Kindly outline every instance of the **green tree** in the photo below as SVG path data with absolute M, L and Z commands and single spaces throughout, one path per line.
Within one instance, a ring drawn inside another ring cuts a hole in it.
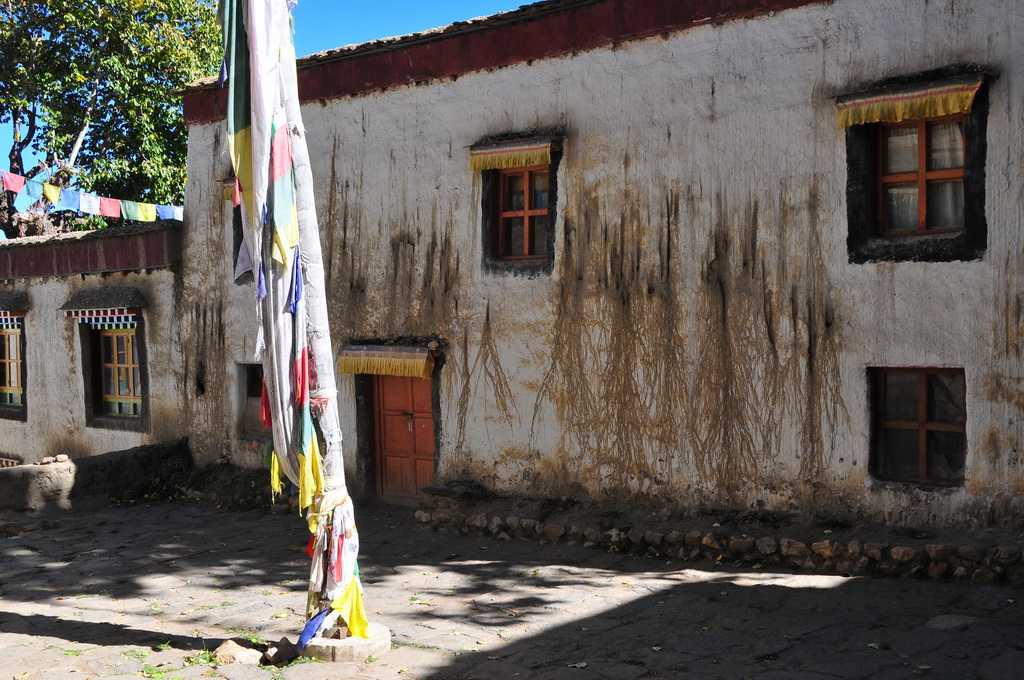
M 221 54 L 215 0 L 0 0 L 0 122 L 10 123 L 13 136 L 8 157 L 11 172 L 31 176 L 47 166 L 58 173 L 56 182 L 111 196 L 158 203 L 180 203 L 183 198 L 187 139 L 178 91 L 188 83 L 215 73 Z M 44 156 L 44 166 L 26 170 L 22 160 L 29 147 Z

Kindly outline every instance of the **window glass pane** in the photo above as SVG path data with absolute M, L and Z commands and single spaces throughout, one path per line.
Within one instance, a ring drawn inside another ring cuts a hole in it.
M 0 343 L 0 361 L 5 360 L 9 357 L 7 349 L 9 345 L 9 339 L 11 337 L 7 334 L 5 334 L 5 341 L 2 343 Z
M 549 221 L 548 216 L 536 216 L 531 218 L 530 253 L 539 255 L 547 253 L 547 243 L 548 225 Z
M 118 382 L 118 390 L 117 394 L 120 396 L 131 396 L 129 381 L 129 369 L 123 368 L 117 368 Z
M 928 431 L 927 436 L 927 476 L 929 480 L 947 482 L 958 482 L 963 479 L 964 467 L 964 433 L 954 432 Z
M 20 333 L 12 333 L 8 335 L 9 345 L 9 350 L 7 355 L 12 359 L 16 359 L 20 357 Z
M 900 128 L 885 128 L 885 173 L 915 172 L 918 168 L 918 132 L 916 127 L 904 127 Z
M 9 374 L 8 386 L 15 388 L 20 388 L 20 373 L 18 364 L 14 363 L 10 365 L 10 366 L 8 371 L 5 372 Z
M 114 371 L 111 367 L 104 367 L 102 370 L 102 390 L 104 395 L 111 395 L 115 394 Z
M 532 174 L 531 179 L 533 193 L 531 197 L 531 209 L 548 209 L 548 172 L 537 172 Z
M 136 338 L 133 332 L 128 338 L 130 345 L 130 349 L 131 363 L 134 365 L 138 365 L 138 354 Z
M 22 398 L 22 393 L 18 392 L 10 395 L 9 403 L 17 405 L 21 405 L 23 403 Z
M 911 230 L 916 230 L 918 226 L 918 189 L 916 185 L 885 186 L 885 205 L 886 227 L 888 231 Z
M 503 208 L 504 211 L 518 210 L 523 210 L 525 197 L 524 190 L 524 178 L 523 174 L 512 174 L 510 175 L 505 175 L 505 202 Z
M 506 218 L 504 221 L 504 241 L 502 249 L 502 255 L 507 256 L 517 256 L 525 254 L 524 247 L 524 220 L 520 217 L 515 218 Z
M 886 372 L 884 376 L 885 384 L 885 402 L 883 412 L 883 419 L 887 421 L 918 421 L 919 380 L 918 373 Z
M 117 414 L 117 404 L 114 402 L 104 401 L 103 406 L 103 414 Z
M 964 146 L 962 122 L 953 122 L 949 123 L 933 124 L 929 126 L 930 136 L 928 154 L 928 161 L 929 169 L 944 169 L 962 167 L 964 163 Z
M 927 224 L 928 228 L 958 227 L 963 225 L 964 199 L 963 180 L 944 182 L 929 182 L 927 186 Z
M 946 423 L 964 423 L 966 418 L 965 395 L 965 376 L 961 374 L 933 374 L 927 376 L 927 401 L 928 421 Z
M 885 476 L 904 479 L 919 477 L 918 446 L 918 429 L 905 429 L 883 428 L 883 462 L 882 469 Z
M 138 397 L 141 396 L 140 369 L 136 367 L 133 370 L 132 375 L 133 379 L 132 390 L 132 396 Z

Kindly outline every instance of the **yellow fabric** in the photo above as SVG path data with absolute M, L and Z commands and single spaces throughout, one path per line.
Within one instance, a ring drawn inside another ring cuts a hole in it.
M 293 202 L 289 223 L 279 227 L 274 230 L 272 249 L 272 258 L 287 269 L 292 263 L 293 258 L 292 253 L 294 249 L 298 244 L 299 236 L 298 236 L 297 213 L 296 207 Z
M 142 203 L 138 203 L 139 209 L 137 221 L 155 221 L 156 217 L 156 208 L 155 204 Z
M 232 167 L 236 169 L 237 178 L 241 186 L 243 203 L 250 217 L 249 224 L 254 225 L 262 223 L 253 212 L 252 189 L 253 185 L 251 156 L 252 152 L 252 129 L 250 125 L 228 137 L 229 154 L 232 160 Z
M 361 587 L 357 578 L 353 578 L 350 582 L 344 593 L 332 602 L 331 606 L 346 623 L 352 637 L 368 638 L 368 623 L 362 599 Z
M 876 91 L 843 95 L 836 99 L 839 128 L 844 128 L 853 125 L 883 122 L 897 122 L 970 112 L 977 92 L 984 81 L 984 73 L 947 80 L 904 87 L 888 88 Z
M 345 501 L 347 497 L 345 489 L 331 489 L 318 494 L 314 499 L 307 516 L 310 533 L 315 534 L 323 520 L 330 520 L 333 515 L 335 508 Z
M 521 167 L 527 167 L 537 165 L 547 165 L 551 163 L 551 150 L 549 144 L 543 149 L 525 149 L 487 155 L 471 154 L 470 161 L 470 170 L 475 171 Z
M 276 496 L 282 493 L 284 488 L 281 476 L 281 468 L 279 460 L 275 451 L 271 451 L 270 481 L 272 489 L 272 498 L 276 498 Z
M 43 182 L 43 195 L 51 204 L 55 205 L 59 202 L 61 189 L 57 186 L 56 186 Z
M 323 484 L 322 470 L 317 438 L 314 432 L 312 437 L 310 450 L 300 454 L 299 487 L 299 509 L 300 513 L 311 505 L 315 496 L 321 492 Z
M 434 367 L 434 362 L 432 358 L 406 358 L 371 356 L 349 356 L 341 355 L 338 362 L 338 369 L 339 373 L 386 375 L 431 379 Z

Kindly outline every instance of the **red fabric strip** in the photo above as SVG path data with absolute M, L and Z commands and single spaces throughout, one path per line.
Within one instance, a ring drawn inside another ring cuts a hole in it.
M 260 418 L 265 428 L 268 429 L 272 427 L 272 415 L 270 406 L 269 397 L 265 381 L 262 384 L 261 400 L 260 405 Z
M 307 403 L 309 396 L 309 373 L 308 348 L 304 347 L 299 358 L 296 363 L 295 368 L 295 387 L 296 401 L 297 405 L 301 407 Z

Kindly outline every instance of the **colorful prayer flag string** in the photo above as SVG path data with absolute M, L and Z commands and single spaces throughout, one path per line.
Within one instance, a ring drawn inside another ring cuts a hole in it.
M 73 211 L 81 214 L 111 217 L 143 222 L 149 222 L 157 220 L 183 220 L 183 206 L 165 205 L 131 201 L 101 196 L 87 192 L 61 187 L 45 182 L 29 179 L 11 172 L 0 170 L 0 181 L 4 189 L 16 195 L 14 208 L 21 213 L 44 200 L 51 205 L 53 211 Z

